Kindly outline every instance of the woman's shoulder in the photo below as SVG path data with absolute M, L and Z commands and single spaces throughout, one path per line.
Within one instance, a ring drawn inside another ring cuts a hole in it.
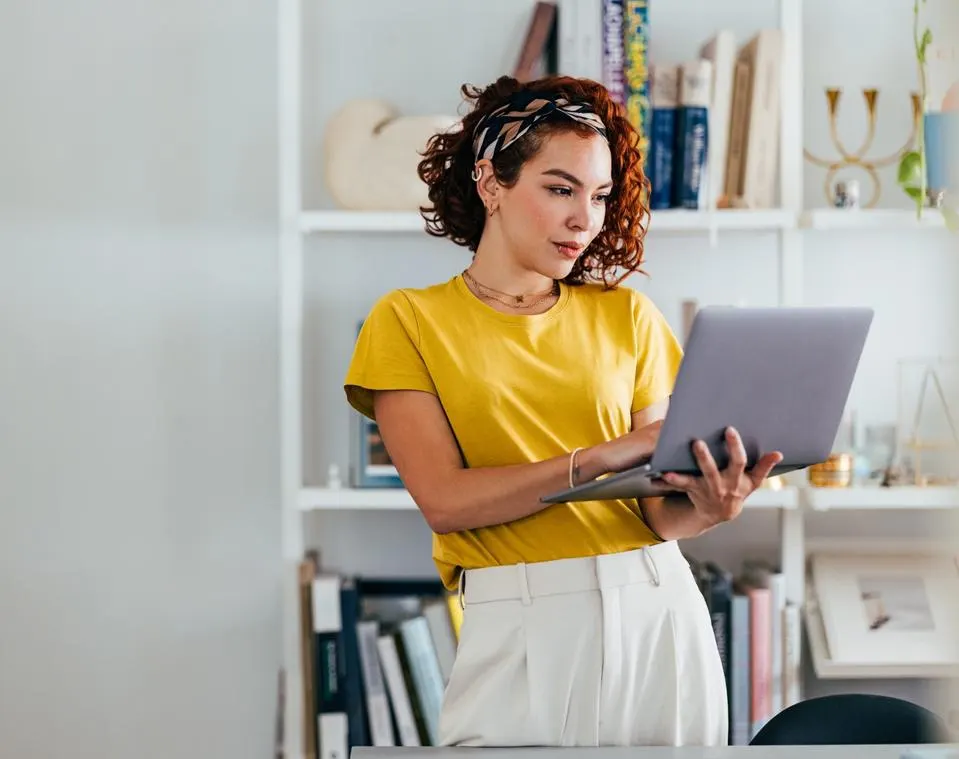
M 579 300 L 589 307 L 601 311 L 611 310 L 617 313 L 630 312 L 636 319 L 659 313 L 659 309 L 648 295 L 630 286 L 622 284 L 609 288 L 601 283 L 585 283 L 575 288 Z
M 388 312 L 398 316 L 408 315 L 412 316 L 417 312 L 440 306 L 446 306 L 453 295 L 453 281 L 449 281 L 418 287 L 402 287 L 389 290 L 377 298 L 371 309 L 371 313 Z

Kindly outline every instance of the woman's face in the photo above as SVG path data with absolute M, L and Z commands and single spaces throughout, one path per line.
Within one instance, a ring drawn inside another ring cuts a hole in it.
M 512 254 L 523 268 L 553 279 L 563 279 L 568 275 L 576 260 L 601 230 L 605 221 L 607 197 L 612 187 L 611 156 L 607 142 L 598 133 L 586 137 L 569 130 L 548 136 L 539 152 L 522 167 L 518 180 L 512 188 L 501 187 L 498 211 L 504 241 Z

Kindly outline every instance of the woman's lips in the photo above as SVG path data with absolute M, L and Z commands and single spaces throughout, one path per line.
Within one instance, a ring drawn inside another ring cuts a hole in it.
M 575 260 L 580 254 L 583 249 L 581 244 L 569 241 L 564 241 L 553 243 L 562 256 L 568 259 Z

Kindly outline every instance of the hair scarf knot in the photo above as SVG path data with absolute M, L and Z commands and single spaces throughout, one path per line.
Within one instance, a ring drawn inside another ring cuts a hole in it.
M 481 119 L 474 130 L 473 148 L 475 162 L 484 159 L 492 159 L 495 154 L 507 148 L 543 120 L 554 115 L 561 115 L 590 127 L 606 139 L 606 128 L 600 116 L 593 112 L 587 103 L 570 102 L 566 99 L 533 92 L 524 92 L 511 96 L 510 101 Z

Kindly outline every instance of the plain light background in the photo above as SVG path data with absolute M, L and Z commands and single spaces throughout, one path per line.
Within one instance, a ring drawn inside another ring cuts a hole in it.
M 38 0 L 4 4 L 0 37 L 0 410 L 0 756 L 44 759 L 67 756 L 154 759 L 261 758 L 272 755 L 275 690 L 280 659 L 280 535 L 278 437 L 275 5 L 267 0 L 66 3 Z

